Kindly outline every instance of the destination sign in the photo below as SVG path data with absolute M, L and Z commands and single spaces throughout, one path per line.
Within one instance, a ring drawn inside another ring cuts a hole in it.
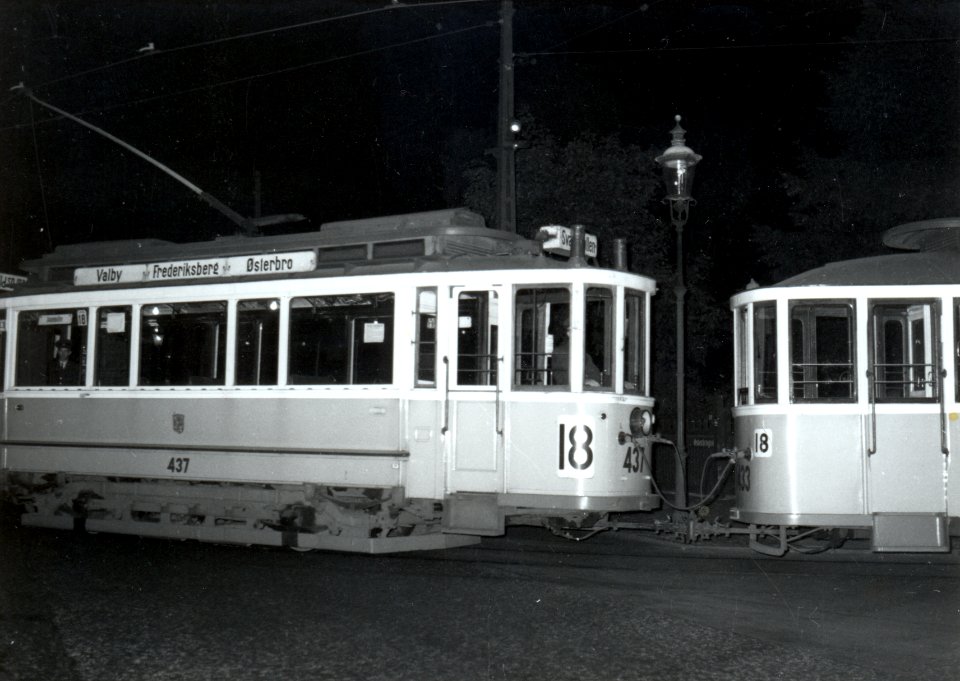
M 174 260 L 144 264 L 78 268 L 74 274 L 74 286 L 84 286 L 146 283 L 183 280 L 267 275 L 313 271 L 316 267 L 316 257 L 313 251 L 227 257 L 223 258 Z
M 567 227 L 559 225 L 548 225 L 540 228 L 541 236 L 545 238 L 542 246 L 544 251 L 570 256 L 571 246 L 573 238 L 573 230 Z M 597 258 L 598 242 L 595 235 L 585 234 L 584 256 L 590 258 Z
M 0 287 L 8 287 L 26 282 L 27 278 L 23 276 L 4 273 L 0 272 Z

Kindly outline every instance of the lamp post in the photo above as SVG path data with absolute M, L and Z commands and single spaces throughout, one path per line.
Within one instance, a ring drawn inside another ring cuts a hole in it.
M 674 289 L 676 301 L 676 390 L 677 429 L 676 444 L 679 455 L 676 463 L 675 504 L 680 507 L 687 507 L 686 481 L 685 408 L 684 309 L 686 290 L 684 276 L 684 265 L 682 245 L 683 228 L 687 221 L 690 207 L 695 202 L 691 195 L 695 167 L 702 158 L 686 145 L 684 136 L 686 131 L 680 126 L 681 115 L 675 117 L 676 125 L 671 131 L 671 146 L 654 160 L 662 167 L 667 194 L 663 202 L 669 203 L 671 220 L 676 232 L 676 283 Z

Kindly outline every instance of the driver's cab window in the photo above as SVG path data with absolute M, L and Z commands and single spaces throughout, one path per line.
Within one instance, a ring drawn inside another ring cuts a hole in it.
M 790 336 L 791 398 L 793 402 L 816 402 L 820 401 L 851 402 L 856 400 L 855 363 L 855 319 L 853 302 L 840 300 L 823 300 L 819 301 L 790 301 Z
M 514 346 L 514 385 L 519 387 L 534 386 L 565 385 L 568 381 L 566 369 L 569 350 L 563 342 L 568 336 L 566 325 L 569 315 L 570 293 L 566 287 L 520 288 L 515 293 Z
M 613 370 L 612 363 L 613 357 L 614 297 L 611 289 L 598 287 L 589 287 L 586 292 L 585 307 L 584 342 L 584 365 L 583 386 L 588 389 L 609 389 L 613 387 Z

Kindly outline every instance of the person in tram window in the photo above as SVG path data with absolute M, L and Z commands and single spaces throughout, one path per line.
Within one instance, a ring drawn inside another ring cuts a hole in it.
M 569 340 L 569 329 L 564 319 L 563 323 L 555 326 L 553 353 L 551 361 L 552 378 L 551 385 L 569 385 L 569 355 L 570 351 Z M 588 352 L 584 352 L 584 386 L 595 387 L 601 385 L 602 373 Z
M 71 360 L 72 349 L 69 341 L 62 340 L 57 343 L 56 357 L 49 367 L 47 375 L 47 381 L 48 385 L 60 386 L 73 386 L 80 385 L 81 381 L 79 364 Z

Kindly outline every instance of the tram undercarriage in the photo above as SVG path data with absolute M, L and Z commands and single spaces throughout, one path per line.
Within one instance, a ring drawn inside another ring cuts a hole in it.
M 479 537 L 441 532 L 442 504 L 429 500 L 405 499 L 401 489 L 351 488 L 307 484 L 298 486 L 220 484 L 55 475 L 33 475 L 14 478 L 15 500 L 25 511 L 20 519 L 24 525 L 50 528 L 114 533 L 248 545 L 286 546 L 296 549 L 318 549 L 378 553 L 449 548 L 479 543 Z
M 317 485 L 261 485 L 111 478 L 57 474 L 12 474 L 9 481 L 10 499 L 22 509 L 22 525 L 52 529 L 124 534 L 228 544 L 257 545 L 367 553 L 385 553 L 452 548 L 479 543 L 482 535 L 502 534 L 505 525 L 541 526 L 560 536 L 608 530 L 607 514 L 597 512 L 506 508 L 489 509 L 499 517 L 499 533 L 486 528 L 467 530 L 447 517 L 454 508 L 432 499 L 405 499 L 402 488 L 364 488 Z

